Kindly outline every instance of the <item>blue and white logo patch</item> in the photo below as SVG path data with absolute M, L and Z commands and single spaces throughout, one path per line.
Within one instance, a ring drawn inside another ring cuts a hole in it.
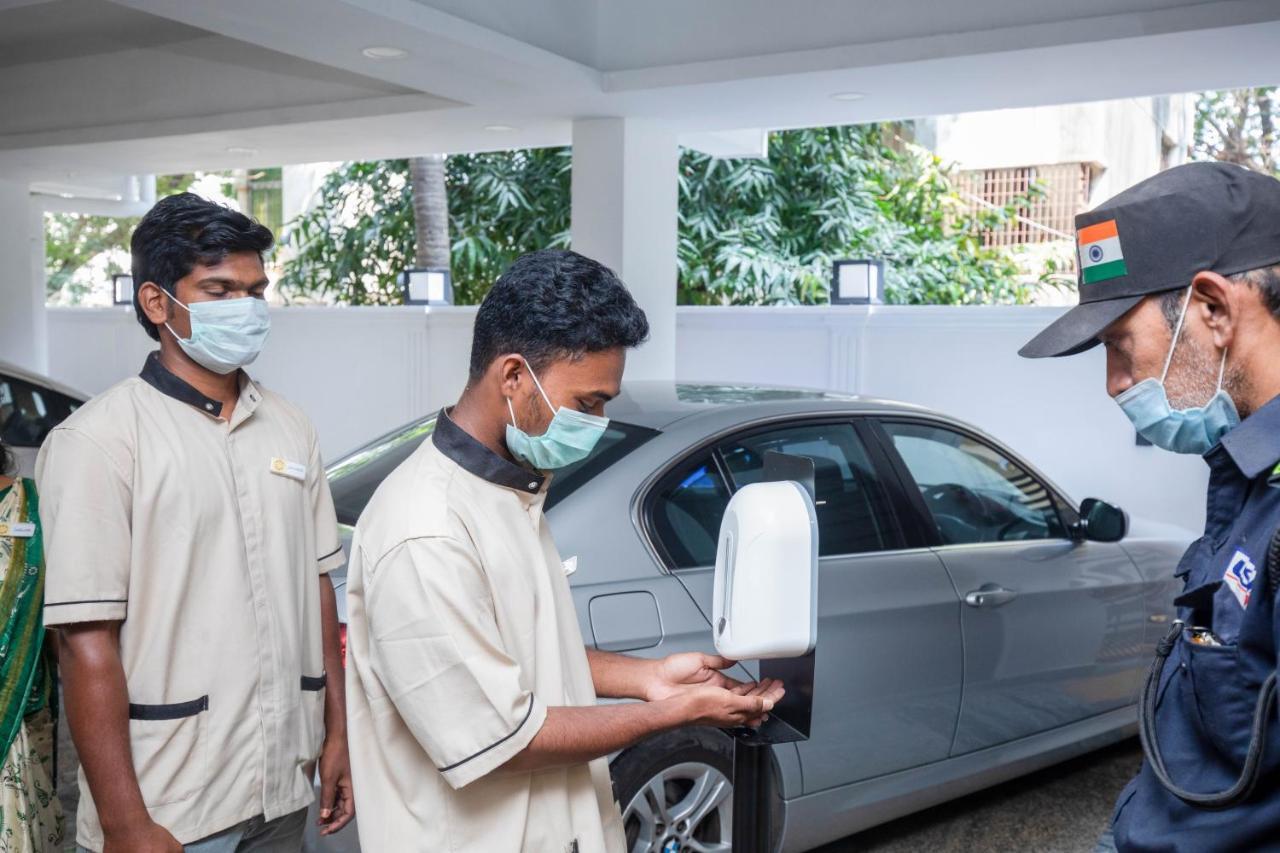
M 1251 595 L 1251 591 L 1256 575 L 1256 568 L 1254 563 L 1248 555 L 1238 548 L 1234 553 L 1223 576 L 1224 582 L 1236 597 L 1242 608 L 1247 608 Z

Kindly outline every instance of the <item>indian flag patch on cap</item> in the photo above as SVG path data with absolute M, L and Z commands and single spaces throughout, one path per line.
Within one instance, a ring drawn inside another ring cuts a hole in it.
M 1128 274 L 1122 251 L 1115 220 L 1107 220 L 1080 229 L 1078 233 L 1078 250 L 1083 284 L 1090 284 L 1107 280 Z

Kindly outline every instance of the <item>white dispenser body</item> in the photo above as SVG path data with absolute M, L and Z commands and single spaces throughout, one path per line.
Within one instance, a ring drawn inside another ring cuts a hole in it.
M 713 634 L 718 653 L 734 660 L 799 657 L 815 648 L 817 629 L 818 528 L 813 502 L 805 488 L 793 481 L 751 483 L 736 492 L 727 506 L 720 529 L 714 580 L 713 605 Z

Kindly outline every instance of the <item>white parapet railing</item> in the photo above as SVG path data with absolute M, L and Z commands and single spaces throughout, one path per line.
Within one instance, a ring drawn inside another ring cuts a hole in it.
M 677 379 L 829 389 L 926 405 L 967 421 L 1006 442 L 1076 498 L 1101 497 L 1116 502 L 1138 516 L 1172 522 L 1192 531 L 1202 528 L 1206 470 L 1202 461 L 1136 445 L 1133 430 L 1105 391 L 1105 362 L 1100 349 L 1068 359 L 1025 360 L 1015 353 L 1026 340 L 1062 313 L 1062 308 L 1003 306 L 825 306 L 821 307 L 683 307 L 676 313 Z M 252 374 L 305 408 L 317 426 L 328 459 L 454 400 L 465 385 L 475 308 L 460 307 L 297 308 L 274 309 L 272 335 Z M 138 371 L 154 344 L 137 325 L 131 309 L 52 308 L 49 312 L 50 371 L 55 379 L 93 394 Z

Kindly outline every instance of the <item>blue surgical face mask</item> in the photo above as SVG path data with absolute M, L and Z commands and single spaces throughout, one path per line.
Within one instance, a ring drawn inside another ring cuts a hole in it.
M 1241 422 L 1232 397 L 1222 387 L 1227 353 L 1224 349 L 1215 395 L 1204 406 L 1180 410 L 1172 409 L 1164 385 L 1190 302 L 1188 291 L 1160 379 L 1148 378 L 1130 388 L 1115 398 L 1140 435 L 1159 447 L 1177 453 L 1203 455 L 1216 446 L 1220 438 Z
M 161 288 L 169 298 L 187 310 L 190 316 L 191 337 L 185 339 L 178 336 L 169 324 L 165 324 L 185 353 L 194 361 L 207 369 L 220 374 L 228 374 L 253 362 L 260 353 L 270 330 L 270 316 L 265 300 L 254 297 L 246 297 L 212 300 L 186 305 Z
M 563 407 L 556 408 L 550 401 L 533 371 L 529 368 L 529 374 L 549 409 L 553 412 L 553 417 L 545 433 L 532 437 L 517 427 L 511 398 L 506 399 L 512 421 L 506 428 L 506 443 L 513 455 L 537 469 L 547 471 L 565 467 L 588 457 L 605 432 L 610 419 L 591 415 Z

